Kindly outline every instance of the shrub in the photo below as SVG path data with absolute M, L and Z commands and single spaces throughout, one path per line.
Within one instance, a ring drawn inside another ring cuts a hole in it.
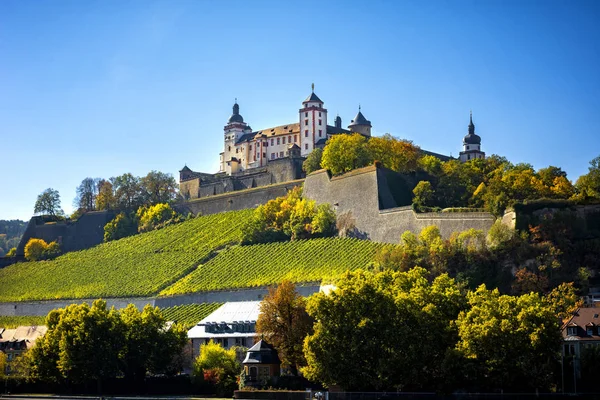
M 136 214 L 139 221 L 138 230 L 140 232 L 144 232 L 153 230 L 164 226 L 174 219 L 178 214 L 171 208 L 169 204 L 164 203 L 160 203 L 149 206 L 143 206 L 138 209 Z
M 194 362 L 192 375 L 196 383 L 205 384 L 211 386 L 215 389 L 216 394 L 222 397 L 230 397 L 237 386 L 237 378 L 240 372 L 241 367 L 236 358 L 236 352 L 234 348 L 227 350 L 220 345 L 210 341 L 209 343 L 200 345 L 200 354 Z
M 31 238 L 27 243 L 24 250 L 26 259 L 30 261 L 38 261 L 43 260 L 52 259 L 56 257 L 61 253 L 59 244 L 55 241 L 51 242 L 50 244 L 46 243 L 43 239 Z
M 16 255 L 16 247 L 12 247 L 6 254 L 6 257 L 15 257 Z
M 106 242 L 123 238 L 137 233 L 138 226 L 137 219 L 133 216 L 123 212 L 118 214 L 115 218 L 106 224 L 104 228 L 104 241 Z

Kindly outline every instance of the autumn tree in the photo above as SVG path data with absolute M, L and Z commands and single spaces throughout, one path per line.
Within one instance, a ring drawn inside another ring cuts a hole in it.
M 100 180 L 98 183 L 98 193 L 96 197 L 96 208 L 99 210 L 113 210 L 118 207 L 117 200 L 113 189 L 113 185 L 110 180 Z
M 422 207 L 431 205 L 431 200 L 433 199 L 434 193 L 431 183 L 428 181 L 420 181 L 413 190 L 413 204 L 418 207 Z
M 130 236 L 138 232 L 138 222 L 135 214 L 125 212 L 121 212 L 112 220 L 107 223 L 104 227 L 104 241 L 106 242 Z
M 60 254 L 60 248 L 59 244 L 55 241 L 48 244 L 42 239 L 35 238 L 31 238 L 25 246 L 24 251 L 25 258 L 30 261 L 38 261 L 48 259 L 52 259 Z
M 587 200 L 592 199 L 597 201 L 600 200 L 600 156 L 599 156 L 590 161 L 590 166 L 587 174 L 580 176 L 575 185 L 577 192 L 576 198 L 579 200 Z
M 294 284 L 287 280 L 282 282 L 276 288 L 270 288 L 269 293 L 260 304 L 260 313 L 256 325 L 256 331 L 258 335 L 262 335 L 277 351 L 283 366 L 289 368 L 293 375 L 297 375 L 299 367 L 306 365 L 303 353 L 303 342 L 305 337 L 312 333 L 312 320 L 306 312 L 306 301 L 296 290 Z
M 236 380 L 241 370 L 241 366 L 237 360 L 235 349 L 225 349 L 220 345 L 211 341 L 208 343 L 200 345 L 200 353 L 194 362 L 193 366 L 192 375 L 196 381 L 203 382 L 211 385 L 215 388 L 218 395 L 223 397 L 230 396 L 237 387 Z
M 402 173 L 414 172 L 417 168 L 420 151 L 418 147 L 414 145 L 411 141 L 398 139 L 389 134 L 386 134 L 380 137 L 371 137 L 368 141 L 366 145 L 370 160 L 378 160 L 387 168 Z
M 362 135 L 357 133 L 349 135 L 335 135 L 329 139 L 323 151 L 321 163 L 321 167 L 330 171 L 333 175 L 337 175 L 371 164 L 373 160 L 367 148 L 367 139 Z
M 38 215 L 48 215 L 53 217 L 65 215 L 61 207 L 60 195 L 58 191 L 49 187 L 38 196 L 34 208 L 34 213 Z
M 163 203 L 159 203 L 154 205 L 142 206 L 137 210 L 136 214 L 138 222 L 138 232 L 144 232 L 149 231 L 157 228 L 174 219 L 178 214 L 171 208 L 169 204 Z

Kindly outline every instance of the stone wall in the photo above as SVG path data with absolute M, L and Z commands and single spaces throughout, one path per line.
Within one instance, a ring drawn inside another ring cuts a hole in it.
M 30 238 L 39 238 L 49 243 L 53 241 L 59 242 L 64 252 L 81 250 L 94 246 L 103 242 L 104 232 L 104 226 L 115 217 L 114 211 L 97 211 L 83 214 L 77 221 L 59 221 L 55 223 L 44 223 L 43 217 L 33 217 L 29 222 L 18 246 L 16 254 L 21 257 L 24 256 L 24 248 Z
M 177 211 L 185 214 L 190 212 L 195 215 L 205 215 L 214 214 L 222 212 L 254 208 L 274 198 L 286 195 L 288 191 L 297 186 L 301 186 L 304 180 L 302 179 L 267 186 L 244 190 L 231 192 L 219 195 L 211 196 L 176 204 L 174 207 Z
M 441 213 L 430 213 L 416 214 L 408 204 L 400 204 L 398 199 L 405 198 L 394 194 L 397 188 L 403 181 L 394 175 L 392 171 L 372 166 L 358 169 L 337 177 L 330 177 L 327 171 L 323 170 L 317 171 L 307 176 L 304 184 L 303 195 L 320 203 L 330 203 L 339 215 L 347 212 L 351 213 L 360 236 L 375 241 L 393 243 L 399 242 L 401 234 L 407 230 L 417 234 L 425 227 L 431 225 L 437 225 L 443 237 L 448 238 L 452 232 L 465 230 L 473 228 L 487 232 L 493 223 L 495 218 L 490 214 L 485 212 Z
M 260 300 L 268 294 L 268 287 L 261 287 L 249 289 L 227 290 L 202 292 L 184 295 L 166 297 L 148 298 L 118 298 L 106 299 L 108 307 L 124 308 L 129 304 L 135 304 L 138 309 L 142 309 L 147 304 L 164 308 L 187 304 L 212 303 L 222 303 L 232 301 L 249 301 Z M 0 303 L 0 315 L 5 316 L 43 316 L 48 314 L 51 310 L 66 307 L 71 304 L 80 304 L 84 302 L 91 304 L 95 299 L 75 299 L 71 300 L 61 300 Z M 301 286 L 297 285 L 296 289 L 301 295 L 307 297 L 320 290 L 319 284 L 306 284 Z

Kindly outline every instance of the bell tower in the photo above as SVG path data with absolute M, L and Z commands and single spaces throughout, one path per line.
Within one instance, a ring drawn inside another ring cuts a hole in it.
M 299 111 L 300 145 L 301 155 L 305 157 L 316 147 L 316 143 L 322 139 L 327 140 L 327 111 L 323 106 L 324 104 L 314 91 L 314 82 L 312 85 L 312 92 L 302 104 L 302 107 Z

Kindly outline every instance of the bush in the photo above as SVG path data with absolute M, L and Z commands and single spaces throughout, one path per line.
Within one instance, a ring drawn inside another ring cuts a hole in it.
M 16 247 L 12 247 L 6 254 L 6 257 L 15 257 L 16 255 Z
M 118 214 L 115 218 L 106 224 L 104 228 L 104 241 L 106 242 L 123 238 L 137 233 L 138 227 L 138 223 L 136 217 L 123 212 Z
M 35 238 L 31 238 L 27 243 L 25 247 L 25 258 L 30 261 L 36 261 L 52 259 L 56 257 L 61 253 L 59 244 L 55 240 L 49 244 L 42 239 Z
M 223 397 L 231 397 L 233 393 L 237 388 L 237 378 L 240 372 L 241 367 L 236 357 L 236 352 L 234 348 L 227 350 L 220 345 L 210 341 L 209 343 L 200 345 L 200 354 L 194 362 L 192 374 L 194 382 L 212 387 L 217 395 Z
M 175 219 L 177 213 L 171 208 L 169 204 L 164 203 L 160 203 L 149 206 L 143 206 L 138 209 L 136 215 L 139 221 L 138 230 L 140 232 L 145 232 L 160 228 L 166 225 Z

